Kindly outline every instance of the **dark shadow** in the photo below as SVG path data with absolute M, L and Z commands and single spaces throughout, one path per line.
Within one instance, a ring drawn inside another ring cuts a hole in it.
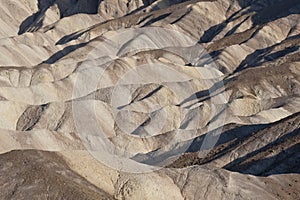
M 177 19 L 170 23 L 170 24 L 174 24 L 180 21 L 186 16 L 190 13 L 191 13 L 192 9 L 188 9 L 184 14 Z
M 167 17 L 173 13 L 167 13 L 162 15 L 161 15 L 155 18 L 150 20 L 143 25 L 142 27 L 145 27 L 150 25 Z
M 230 30 L 225 34 L 225 37 L 229 36 L 235 33 L 236 30 L 245 22 L 250 18 L 248 17 L 246 18 L 241 22 L 236 25 Z
M 26 32 L 32 32 L 36 31 L 42 27 L 43 26 L 43 22 L 46 11 L 54 4 L 55 0 L 38 0 L 38 7 L 39 11 L 30 16 L 24 20 L 21 24 L 19 28 L 18 34 L 20 35 Z
M 35 13 L 24 20 L 21 24 L 19 28 L 18 34 L 20 35 L 26 32 L 34 32 L 38 30 L 43 26 L 43 22 L 45 15 L 45 14 L 49 8 L 55 4 L 57 5 L 60 13 L 60 18 L 66 17 L 80 13 L 93 14 L 99 13 L 98 12 L 98 8 L 101 1 L 102 0 L 38 0 L 38 12 Z
M 258 175 L 263 176 L 267 176 L 275 174 L 279 174 L 296 173 L 300 174 L 300 148 L 300 144 L 298 143 L 287 149 L 281 152 L 277 155 L 272 157 L 271 158 L 262 160 L 260 164 L 261 166 L 265 162 L 271 163 L 267 169 Z
M 216 1 L 214 0 L 172 0 L 174 1 L 168 1 L 169 5 L 168 7 L 160 8 L 159 6 L 155 6 L 148 10 L 148 12 L 154 12 L 158 11 L 158 12 L 162 10 L 168 9 L 173 10 L 171 9 L 178 5 L 183 7 L 187 5 L 186 3 L 190 4 L 199 2 L 200 1 Z M 144 10 L 144 11 L 142 12 L 146 12 L 145 8 L 146 8 L 156 1 L 157 0 L 142 0 L 143 2 L 143 6 L 141 6 L 125 15 L 126 16 L 134 14 L 142 10 Z M 164 1 L 159 2 L 161 3 L 164 4 Z M 129 4 L 130 3 L 127 3 L 127 8 Z M 173 2 L 171 3 L 169 2 Z
M 57 52 L 46 60 L 42 62 L 48 64 L 53 64 L 57 61 L 69 54 L 78 49 L 86 46 L 90 43 L 94 41 L 102 41 L 104 40 L 102 36 L 99 36 L 87 42 L 81 43 L 80 44 L 72 45 L 65 47 L 64 49 Z
M 149 25 L 153 24 L 153 23 L 166 17 L 170 15 L 174 10 L 179 9 L 192 3 L 196 3 L 200 1 L 198 0 L 183 0 L 178 3 L 175 3 L 169 7 L 162 9 L 154 11 L 152 11 L 146 16 L 137 23 L 137 25 L 139 25 L 143 22 L 144 22 L 150 18 L 154 17 L 154 19 L 152 19 L 145 25 L 142 27 Z M 83 34 L 95 27 L 99 26 L 106 23 L 111 20 L 108 20 L 95 25 L 86 30 L 79 32 L 75 34 L 72 34 L 65 36 L 58 41 L 57 44 L 64 44 L 68 42 L 76 39 L 82 35 Z M 215 0 L 199 0 L 202 1 L 217 1 Z M 133 12 L 128 14 L 126 16 L 134 13 Z
M 300 14 L 300 3 L 299 1 L 291 0 L 276 0 L 268 1 L 268 2 L 263 5 L 265 6 L 260 7 L 262 1 L 260 0 L 256 0 L 258 1 L 254 1 L 254 3 L 250 5 L 250 9 L 249 10 L 250 12 L 255 11 L 256 13 L 252 18 L 253 24 L 254 26 L 259 25 L 264 25 L 268 23 L 287 16 L 293 14 Z
M 210 161 L 218 158 L 225 154 L 236 146 L 243 140 L 250 137 L 256 133 L 258 131 L 265 128 L 269 127 L 271 125 L 265 124 L 261 124 L 257 125 L 248 125 L 238 126 L 236 127 L 223 132 L 220 136 L 215 146 L 217 146 L 231 142 L 230 146 L 229 144 L 225 149 L 223 149 L 221 154 L 217 154 L 209 159 L 205 161 L 205 163 Z M 197 138 L 196 137 L 190 146 L 190 147 L 187 151 L 187 152 L 192 152 L 190 153 L 197 152 L 202 148 L 203 150 L 208 150 L 210 149 L 203 149 L 203 141 L 208 134 L 211 134 L 216 131 L 212 131 L 212 133 L 208 133 Z
M 206 30 L 202 36 L 199 41 L 201 43 L 207 43 L 211 41 L 220 33 L 224 30 L 227 25 L 227 22 L 223 22 L 223 23 L 213 26 L 207 30 Z
M 273 142 L 265 146 L 242 157 L 235 160 L 224 167 L 225 169 L 242 173 L 263 176 L 274 174 L 278 174 L 289 173 L 300 173 L 299 162 L 300 164 L 300 143 L 295 144 L 284 150 L 285 143 L 293 142 L 294 143 L 299 140 L 300 132 L 299 128 L 289 133 L 284 135 Z M 271 157 L 266 158 L 262 159 L 258 159 L 260 153 L 267 152 L 271 154 L 276 148 L 280 149 L 280 153 L 277 154 Z
M 250 13 L 254 13 L 251 19 L 253 23 L 253 27 L 262 27 L 268 23 L 276 20 L 282 18 L 286 17 L 292 14 L 300 14 L 300 1 L 290 0 L 260 0 L 244 1 L 240 0 L 239 3 L 242 9 L 235 13 L 225 21 L 212 27 L 205 31 L 201 38 L 199 40 L 200 43 L 204 43 L 211 42 L 219 33 L 223 31 L 228 24 L 229 23 Z M 241 24 L 239 24 L 226 34 L 231 36 Z M 239 14 L 239 16 L 236 15 Z
M 259 65 L 263 64 L 265 62 L 269 61 L 273 61 L 279 58 L 281 58 L 291 53 L 295 52 L 299 50 L 299 46 L 292 46 L 294 47 L 289 47 L 283 50 L 272 53 L 266 56 L 265 56 L 264 60 L 266 60 L 259 63 L 257 64 Z
M 279 44 L 276 44 L 272 46 L 263 49 L 259 49 L 254 52 L 246 57 L 240 64 L 234 72 L 235 73 L 243 70 L 248 68 L 258 66 L 270 61 L 273 61 L 279 59 L 299 50 L 300 38 L 300 34 L 299 34 L 295 36 L 292 36 L 288 38 Z M 275 48 L 280 46 L 281 45 L 285 48 L 276 52 L 271 53 Z
M 198 67 L 199 66 L 209 65 L 215 63 L 213 64 L 217 63 L 217 60 L 220 55 L 223 52 L 220 50 L 216 50 L 218 51 L 213 51 L 208 53 L 200 58 L 201 59 L 206 59 L 206 61 L 201 63 L 198 63 Z M 223 72 L 222 70 L 221 72 Z
M 266 134 L 269 129 L 275 126 L 279 128 L 287 124 L 290 126 L 296 126 L 299 118 L 299 112 L 279 121 L 269 124 L 245 125 L 230 124 L 215 130 L 211 131 L 192 140 L 175 145 L 173 149 L 167 152 L 163 152 L 159 153 L 160 149 L 144 154 L 140 154 L 133 157 L 133 159 L 146 164 L 159 165 L 163 164 L 168 159 L 178 155 L 178 152 L 184 152 L 184 154 L 179 155 L 168 167 L 180 168 L 195 165 L 201 165 L 209 163 L 229 153 L 235 149 L 240 148 L 243 143 L 259 138 L 261 134 Z M 300 144 L 296 142 L 299 141 L 300 133 L 299 128 L 288 133 L 258 150 L 252 152 L 243 157 L 236 159 L 225 167 L 227 169 L 233 171 L 237 171 L 241 173 L 265 176 L 273 174 L 292 173 L 299 173 L 299 168 L 298 170 L 300 155 Z M 263 156 L 263 158 L 244 167 L 240 165 L 241 161 L 250 160 L 260 152 L 267 152 L 268 155 L 273 148 L 277 148 L 280 153 L 272 157 Z M 208 151 L 204 156 L 199 156 L 199 152 Z M 262 170 L 253 171 L 261 166 L 267 166 Z M 279 145 L 289 145 L 289 147 L 285 149 Z M 214 133 L 222 132 L 219 136 Z M 249 169 L 252 165 L 257 167 Z M 214 142 L 209 145 L 209 141 Z
M 155 0 L 142 0 L 143 4 L 143 6 L 141 6 L 125 15 L 126 16 L 134 14 L 144 9 L 153 3 Z M 129 1 L 127 4 L 127 8 L 129 5 Z
M 199 41 L 201 43 L 206 43 L 210 42 L 220 33 L 225 29 L 229 22 L 231 22 L 240 11 L 236 11 L 238 12 L 233 13 L 230 17 L 223 22 L 214 26 L 213 26 L 207 30 L 206 30 L 202 36 Z
M 56 45 L 62 45 L 67 43 L 72 40 L 77 39 L 85 33 L 85 31 L 81 32 L 77 32 L 67 35 L 63 37 L 57 42 L 56 41 Z
M 161 85 L 159 86 L 144 97 L 143 98 L 138 100 L 138 101 L 142 101 L 152 96 L 160 91 L 163 87 L 163 85 Z M 132 102 L 136 100 L 134 98 L 134 100 Z
M 157 155 L 155 154 L 160 151 L 159 149 L 155 151 L 144 154 L 140 154 L 133 157 L 133 159 L 146 164 L 159 165 L 167 159 L 173 156 L 178 156 L 178 152 L 187 153 L 194 153 L 199 151 L 210 150 L 214 147 L 219 146 L 232 140 L 236 141 L 232 144 L 220 154 L 216 154 L 215 157 L 203 158 L 205 159 L 190 160 L 186 161 L 188 162 L 187 166 L 198 164 L 204 164 L 223 155 L 236 146 L 237 146 L 242 139 L 247 138 L 254 134 L 255 132 L 268 126 L 269 125 L 254 125 L 238 127 L 235 125 L 227 125 L 225 128 L 229 126 L 234 126 L 236 127 L 224 132 L 220 136 L 214 136 L 214 133 L 218 132 L 224 127 L 211 131 L 192 140 L 179 144 L 175 146 L 175 148 L 167 152 L 163 152 Z M 215 144 L 209 144 L 208 140 L 218 142 Z M 188 163 L 193 161 L 193 164 Z
M 215 83 L 210 89 L 197 92 L 193 94 L 189 97 L 183 100 L 183 101 L 178 105 L 181 106 L 186 103 L 194 100 L 197 99 L 197 103 L 196 101 L 193 105 L 188 106 L 190 107 L 198 103 L 206 101 L 217 95 L 222 93 L 225 90 L 225 84 L 231 79 L 226 79 L 228 80 L 222 80 L 218 82 Z M 214 93 L 218 90 L 222 88 L 224 87 L 221 91 L 218 91 L 215 95 Z
M 59 51 L 51 56 L 51 57 L 44 61 L 43 63 L 49 64 L 53 64 L 54 63 L 60 59 L 64 57 L 74 51 L 78 49 L 87 45 L 89 43 L 80 43 L 82 44 L 78 44 L 65 47 L 63 50 Z
M 139 25 L 144 22 L 148 19 L 154 16 L 152 15 L 153 14 L 149 15 L 140 20 L 137 24 L 138 25 Z
M 119 110 L 120 110 L 126 107 L 127 106 L 128 106 L 132 104 L 137 101 L 142 101 L 154 95 L 160 91 L 163 87 L 163 85 L 159 85 L 158 87 L 149 93 L 144 97 L 140 99 L 135 99 L 137 98 L 132 99 L 132 101 L 128 104 L 117 107 Z

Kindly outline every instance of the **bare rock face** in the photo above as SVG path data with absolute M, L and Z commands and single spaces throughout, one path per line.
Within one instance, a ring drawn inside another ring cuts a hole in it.
M 30 198 L 35 199 L 58 199 L 62 198 L 67 199 L 112 199 L 114 198 L 88 182 L 85 179 L 68 168 L 64 160 L 59 157 L 54 153 L 47 152 L 33 151 L 27 150 L 29 151 L 16 151 L 4 154 L 1 155 L 1 166 L 0 164 L 1 171 L 0 175 L 1 179 L 1 199 L 26 199 Z
M 4 1 L 0 2 L 0 144 L 0 199 L 186 199 L 190 200 L 213 199 L 300 199 L 300 193 L 300 133 L 300 50 L 300 2 L 293 0 L 253 0 L 249 1 L 203 0 L 176 1 L 160 0 L 16 0 Z

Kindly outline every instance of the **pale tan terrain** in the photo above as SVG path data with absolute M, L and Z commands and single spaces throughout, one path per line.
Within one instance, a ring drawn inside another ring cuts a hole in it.
M 192 200 L 211 199 L 300 199 L 300 62 L 300 3 L 295 0 L 254 0 L 250 1 L 204 0 L 117 0 L 0 0 L 0 199 L 145 199 L 149 200 L 180 199 Z

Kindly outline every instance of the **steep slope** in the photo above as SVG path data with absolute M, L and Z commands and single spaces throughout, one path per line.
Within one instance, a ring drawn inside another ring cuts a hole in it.
M 203 0 L 177 1 L 159 0 L 155 1 L 129 0 L 124 1 L 92 0 L 58 0 L 48 1 L 38 0 L 0 1 L 0 24 L 2 28 L 0 34 L 0 199 L 140 199 L 300 199 L 299 183 L 300 69 L 300 2 L 292 0 L 253 0 L 249 1 Z
M 64 161 L 54 153 L 33 151 L 14 151 L 12 152 L 1 155 L 0 173 L 1 181 L 1 193 L 0 195 L 1 199 L 96 199 L 112 199 L 114 198 L 89 183 L 83 178 L 69 169 Z

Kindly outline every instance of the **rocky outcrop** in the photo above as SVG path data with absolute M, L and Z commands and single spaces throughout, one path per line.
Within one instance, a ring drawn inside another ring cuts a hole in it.
M 300 3 L 293 1 L 272 0 L 268 1 L 259 0 L 245 1 L 208 0 L 172 1 L 164 0 L 152 1 L 130 0 L 126 1 L 88 0 L 19 1 L 13 0 L 0 3 L 0 63 L 0 183 L 0 199 L 194 199 L 299 199 L 299 169 L 300 56 L 299 52 L 300 32 L 299 18 Z

